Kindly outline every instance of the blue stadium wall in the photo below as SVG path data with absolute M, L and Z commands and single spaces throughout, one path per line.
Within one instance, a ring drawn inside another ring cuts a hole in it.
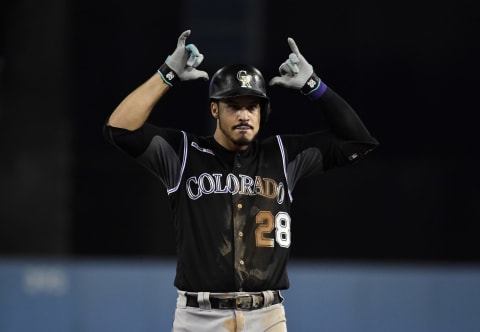
M 480 267 L 471 265 L 387 264 L 373 264 L 333 263 L 314 261 L 292 261 L 290 269 L 291 288 L 284 292 L 289 331 L 368 332 L 478 332 L 480 328 Z M 155 332 L 170 331 L 173 317 L 176 293 L 173 283 L 175 264 L 169 260 L 79 260 L 65 261 L 42 259 L 0 259 L 0 332 L 7 332 L 128 332 Z

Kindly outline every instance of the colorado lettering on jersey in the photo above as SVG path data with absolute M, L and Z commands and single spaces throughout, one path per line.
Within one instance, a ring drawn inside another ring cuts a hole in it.
M 237 194 L 250 196 L 259 195 L 268 198 L 277 200 L 278 204 L 282 204 L 285 197 L 285 188 L 282 182 L 278 183 L 274 180 L 269 178 L 263 178 L 259 176 L 253 178 L 249 176 L 240 174 L 238 176 L 232 173 L 225 175 L 216 173 L 212 174 L 206 173 L 202 173 L 199 177 L 193 176 L 186 180 L 186 188 L 188 196 L 193 200 L 200 198 L 203 194 L 229 194 L 233 195 Z

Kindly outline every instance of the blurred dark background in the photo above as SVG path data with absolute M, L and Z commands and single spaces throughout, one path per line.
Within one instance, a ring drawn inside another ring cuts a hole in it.
M 70 257 L 169 257 L 174 255 L 173 229 L 164 188 L 153 176 L 106 142 L 102 135 L 103 123 L 123 97 L 152 75 L 174 49 L 179 34 L 189 28 L 193 32 L 187 41 L 196 44 L 205 57 L 202 68 L 211 74 L 223 64 L 246 61 L 260 68 L 267 79 L 277 74 L 277 68 L 289 54 L 287 38 L 292 37 L 324 82 L 350 102 L 381 145 L 365 162 L 302 181 L 294 191 L 293 257 L 342 260 L 480 262 L 477 226 L 480 216 L 480 195 L 477 100 L 479 86 L 479 16 L 473 2 L 404 1 L 400 2 L 366 1 L 269 1 L 243 0 L 215 1 L 184 0 L 179 2 L 117 1 L 3 0 L 0 9 L 0 255 Z M 208 85 L 203 82 L 186 82 L 166 95 L 152 116 L 150 121 L 207 135 L 214 131 L 208 111 Z M 323 126 L 321 115 L 312 111 L 307 100 L 294 91 L 271 87 L 272 116 L 262 135 L 311 131 Z

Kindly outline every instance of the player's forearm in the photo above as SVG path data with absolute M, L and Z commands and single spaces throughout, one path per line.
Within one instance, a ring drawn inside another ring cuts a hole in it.
M 375 143 L 376 141 L 370 134 L 367 128 L 354 110 L 344 99 L 331 89 L 329 87 L 318 101 L 322 108 L 325 117 L 334 133 L 343 139 L 347 140 L 369 142 Z
M 114 127 L 130 130 L 135 130 L 141 127 L 147 120 L 151 112 L 162 96 L 166 93 L 169 88 L 169 85 L 165 84 L 160 75 L 154 74 L 153 76 L 140 86 L 133 91 L 118 105 L 109 118 L 107 124 Z

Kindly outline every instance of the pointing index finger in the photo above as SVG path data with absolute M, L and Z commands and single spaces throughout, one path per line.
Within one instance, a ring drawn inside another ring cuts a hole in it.
M 188 36 L 190 35 L 191 31 L 192 30 L 186 30 L 179 36 L 177 44 L 178 47 L 183 47 L 185 46 L 185 42 Z
M 288 43 L 292 52 L 298 55 L 300 53 L 298 48 L 293 38 L 288 38 Z

